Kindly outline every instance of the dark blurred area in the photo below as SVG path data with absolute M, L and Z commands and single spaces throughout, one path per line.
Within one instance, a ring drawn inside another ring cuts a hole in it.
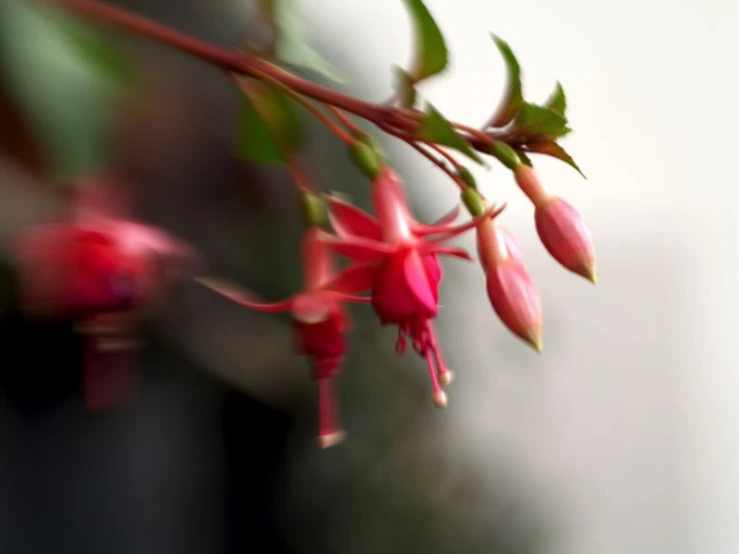
M 406 359 L 396 360 L 386 333 L 369 324 L 369 313 L 355 313 L 358 332 L 342 384 L 348 442 L 330 450 L 318 452 L 313 443 L 315 424 L 313 391 L 305 362 L 292 354 L 288 319 L 248 312 L 190 281 L 179 282 L 144 331 L 145 346 L 138 360 L 140 370 L 134 398 L 120 410 L 92 413 L 85 410 L 82 389 L 82 341 L 71 324 L 31 322 L 20 316 L 13 259 L 6 255 L 2 269 L 2 399 L 0 421 L 0 552 L 4 554 L 319 552 L 537 553 L 551 524 L 550 507 L 526 490 L 506 456 L 476 464 L 455 458 L 453 425 L 431 407 L 421 372 Z M 294 216 L 296 197 L 287 173 L 278 167 L 251 165 L 232 156 L 238 93 L 220 70 L 142 39 L 117 37 L 135 62 L 141 79 L 110 140 L 116 171 L 134 185 L 135 215 L 187 240 L 203 254 L 207 274 L 232 279 L 275 301 L 299 287 L 299 222 Z M 62 209 L 59 198 L 45 192 L 33 169 L 37 154 L 19 138 L 4 131 L 0 164 L 0 225 L 5 255 L 9 238 L 22 226 L 45 220 Z M 118 4 L 225 46 L 238 44 L 247 23 L 234 15 L 234 3 L 179 0 Z M 326 190 L 341 189 L 362 205 L 365 188 L 333 138 L 313 124 L 306 159 Z M 5 122 L 16 116 L 6 102 Z

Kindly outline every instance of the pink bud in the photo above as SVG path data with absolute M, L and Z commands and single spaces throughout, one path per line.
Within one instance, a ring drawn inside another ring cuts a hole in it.
M 541 241 L 552 257 L 567 269 L 586 278 L 595 284 L 596 280 L 595 271 L 595 254 L 591 236 L 580 214 L 569 204 L 559 197 L 553 197 L 548 201 L 537 208 L 535 214 L 536 228 Z
M 541 332 L 542 318 L 540 297 L 536 286 L 523 265 L 511 258 L 489 268 L 487 274 L 487 289 L 491 304 L 499 317 L 509 330 L 531 345 L 536 351 L 541 352 Z

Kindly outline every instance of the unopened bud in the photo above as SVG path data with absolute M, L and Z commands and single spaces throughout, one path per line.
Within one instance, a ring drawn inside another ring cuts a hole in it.
M 487 291 L 492 305 L 497 315 L 510 331 L 533 347 L 538 352 L 542 351 L 541 338 L 542 316 L 541 303 L 539 293 L 533 281 L 523 265 L 512 258 L 502 263 L 489 269 L 487 273 Z
M 596 279 L 595 270 L 595 254 L 591 236 L 579 212 L 560 197 L 552 197 L 549 201 L 536 209 L 535 218 L 537 232 L 546 249 L 554 259 L 567 269 L 582 276 L 595 284 Z

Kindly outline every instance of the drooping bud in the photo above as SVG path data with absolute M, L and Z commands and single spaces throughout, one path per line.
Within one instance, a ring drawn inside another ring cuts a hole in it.
M 503 323 L 516 335 L 528 343 L 537 351 L 541 352 L 541 304 L 538 291 L 521 260 L 521 256 L 511 235 L 491 220 L 481 222 L 477 230 L 478 253 L 487 277 L 487 290 L 492 306 Z
M 491 146 L 490 153 L 504 165 L 514 171 L 516 167 L 521 164 L 520 158 L 514 149 L 504 142 L 500 141 L 495 141 Z
M 587 279 L 595 284 L 596 280 L 595 267 L 595 254 L 591 236 L 579 212 L 560 197 L 552 197 L 544 204 L 537 207 L 535 214 L 536 229 L 540 239 L 551 256 L 567 269 Z
M 493 307 L 501 321 L 516 335 L 529 344 L 539 353 L 542 349 L 541 336 L 542 318 L 540 297 L 536 286 L 523 265 L 511 258 L 501 264 L 489 269 L 487 273 L 487 292 Z

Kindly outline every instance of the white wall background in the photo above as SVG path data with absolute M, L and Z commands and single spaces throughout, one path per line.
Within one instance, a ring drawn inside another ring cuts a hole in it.
M 440 325 L 446 327 L 449 355 L 460 375 L 451 396 L 453 416 L 464 430 L 466 454 L 484 461 L 486 449 L 505 445 L 532 473 L 550 481 L 572 523 L 558 552 L 573 554 L 739 553 L 739 403 L 739 364 L 735 362 L 736 252 L 732 222 L 737 181 L 732 163 L 738 155 L 739 41 L 739 3 L 729 0 L 677 3 L 666 0 L 521 0 L 514 2 L 483 0 L 426 0 L 446 34 L 452 56 L 452 70 L 424 86 L 423 93 L 451 119 L 481 123 L 498 103 L 504 76 L 503 65 L 489 38 L 489 30 L 509 41 L 523 65 L 527 98 L 542 101 L 559 79 L 567 90 L 574 134 L 565 142 L 590 179 L 585 182 L 564 165 L 544 159 L 537 164 L 546 183 L 576 204 L 590 223 L 599 254 L 599 286 L 592 288 L 556 267 L 536 240 L 530 207 L 502 168 L 479 178 L 491 195 L 510 201 L 505 221 L 518 236 L 545 299 L 546 316 L 543 358 L 535 356 L 508 337 L 480 297 L 484 291 L 478 268 L 458 269 L 454 288 L 448 288 Z M 373 84 L 363 95 L 376 101 L 386 98 L 391 80 L 390 65 L 407 62 L 410 54 L 409 23 L 400 0 L 312 0 L 303 4 L 308 22 L 327 47 L 343 44 L 356 69 Z M 439 212 L 456 198 L 454 190 L 423 161 L 406 152 L 418 172 L 406 176 L 410 187 L 425 187 L 427 201 Z M 461 320 L 478 331 L 462 336 L 453 332 Z

